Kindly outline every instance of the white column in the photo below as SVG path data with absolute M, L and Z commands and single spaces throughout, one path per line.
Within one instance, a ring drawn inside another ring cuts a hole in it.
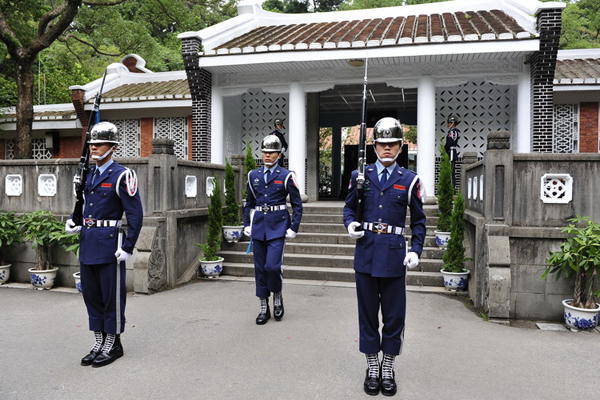
M 290 83 L 289 104 L 288 138 L 288 143 L 289 147 L 287 154 L 289 161 L 289 169 L 295 172 L 300 193 L 305 198 L 305 183 L 306 179 L 305 174 L 306 140 L 307 135 L 306 130 L 306 106 L 305 93 L 300 83 Z
M 418 135 L 417 140 L 418 145 L 417 152 L 417 172 L 421 179 L 425 189 L 426 194 L 430 201 L 435 198 L 435 163 L 436 135 L 435 123 L 436 117 L 435 88 L 435 79 L 431 76 L 421 76 L 418 81 L 417 128 Z
M 211 107 L 211 163 L 216 164 L 225 164 L 224 153 L 224 125 L 223 102 L 223 98 L 221 89 L 213 86 L 212 88 Z
M 516 140 L 511 141 L 515 143 L 514 150 L 515 153 L 531 153 L 531 99 L 530 76 L 528 65 L 524 67 L 525 71 L 518 76 L 517 97 L 517 109 Z

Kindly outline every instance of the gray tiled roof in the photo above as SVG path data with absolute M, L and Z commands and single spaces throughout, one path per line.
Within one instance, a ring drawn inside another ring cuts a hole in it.
M 191 99 L 190 90 L 186 79 L 177 79 L 179 80 L 157 81 L 122 85 L 116 88 L 106 92 L 102 96 L 102 101 L 113 102 L 144 101 L 159 100 L 171 99 L 169 100 L 187 99 Z M 93 97 L 87 101 L 93 103 L 94 99 Z
M 554 79 L 554 85 L 560 85 L 587 84 L 600 84 L 600 59 L 594 58 L 588 58 L 584 59 L 566 59 L 557 61 Z
M 205 55 L 218 55 L 287 50 L 340 49 L 345 48 L 389 46 L 395 45 L 502 40 L 531 39 L 533 35 L 520 26 L 513 17 L 500 10 L 483 11 L 454 12 L 426 15 L 416 15 L 334 22 L 306 23 L 284 25 L 262 26 L 241 35 L 205 53 Z
M 52 111 L 39 111 L 35 112 L 34 117 L 34 121 L 55 120 L 62 121 L 73 120 L 77 119 L 77 117 L 74 108 L 70 110 Z M 16 113 L 12 108 L 6 113 L 0 117 L 0 121 L 7 122 L 16 121 Z

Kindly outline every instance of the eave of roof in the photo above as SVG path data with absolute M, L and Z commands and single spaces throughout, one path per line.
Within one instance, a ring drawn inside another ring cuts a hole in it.
M 553 84 L 559 86 L 570 85 L 568 86 L 577 85 L 589 86 L 592 85 L 600 85 L 600 49 L 579 49 L 577 50 L 559 51 L 557 58 L 554 80 Z

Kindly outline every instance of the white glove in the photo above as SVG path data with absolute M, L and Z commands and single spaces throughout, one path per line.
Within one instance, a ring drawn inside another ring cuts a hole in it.
M 115 257 L 117 258 L 117 262 L 121 262 L 126 260 L 132 255 L 128 253 L 121 249 L 118 249 L 115 253 Z
M 360 227 L 362 225 L 358 222 L 354 221 L 348 225 L 347 229 L 349 234 L 352 239 L 357 240 L 363 237 L 364 235 L 364 230 L 356 231 L 356 228 Z
M 244 235 L 249 236 L 247 237 L 251 237 L 251 226 L 246 226 L 243 231 Z
M 296 232 L 289 228 L 288 228 L 286 232 L 285 238 L 288 239 L 293 239 L 297 234 Z
M 412 269 L 418 266 L 419 262 L 419 258 L 416 252 L 410 252 L 408 253 L 407 253 L 405 258 L 404 261 L 404 265 L 408 267 L 410 269 Z
M 73 220 L 72 219 L 68 219 L 65 224 L 65 231 L 70 234 L 75 234 L 80 232 L 82 228 L 82 226 L 76 226 Z

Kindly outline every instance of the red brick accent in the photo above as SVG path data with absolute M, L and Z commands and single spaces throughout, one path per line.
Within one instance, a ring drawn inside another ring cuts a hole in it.
M 57 155 L 53 154 L 53 159 L 54 157 L 61 158 L 80 158 L 82 151 L 82 142 L 81 138 L 75 137 L 60 137 L 60 143 L 59 150 Z
M 598 153 L 599 151 L 598 143 L 599 137 L 599 102 L 587 102 L 585 103 L 580 103 L 580 144 L 579 153 Z
M 128 57 L 123 60 L 122 59 L 122 64 L 127 67 L 128 71 L 132 73 L 144 73 L 144 71 L 142 71 L 137 68 L 137 64 L 138 60 L 134 57 Z
M 141 145 L 140 143 L 141 151 L 141 157 L 147 157 L 152 154 L 153 125 L 153 118 L 140 118 L 141 140 Z

